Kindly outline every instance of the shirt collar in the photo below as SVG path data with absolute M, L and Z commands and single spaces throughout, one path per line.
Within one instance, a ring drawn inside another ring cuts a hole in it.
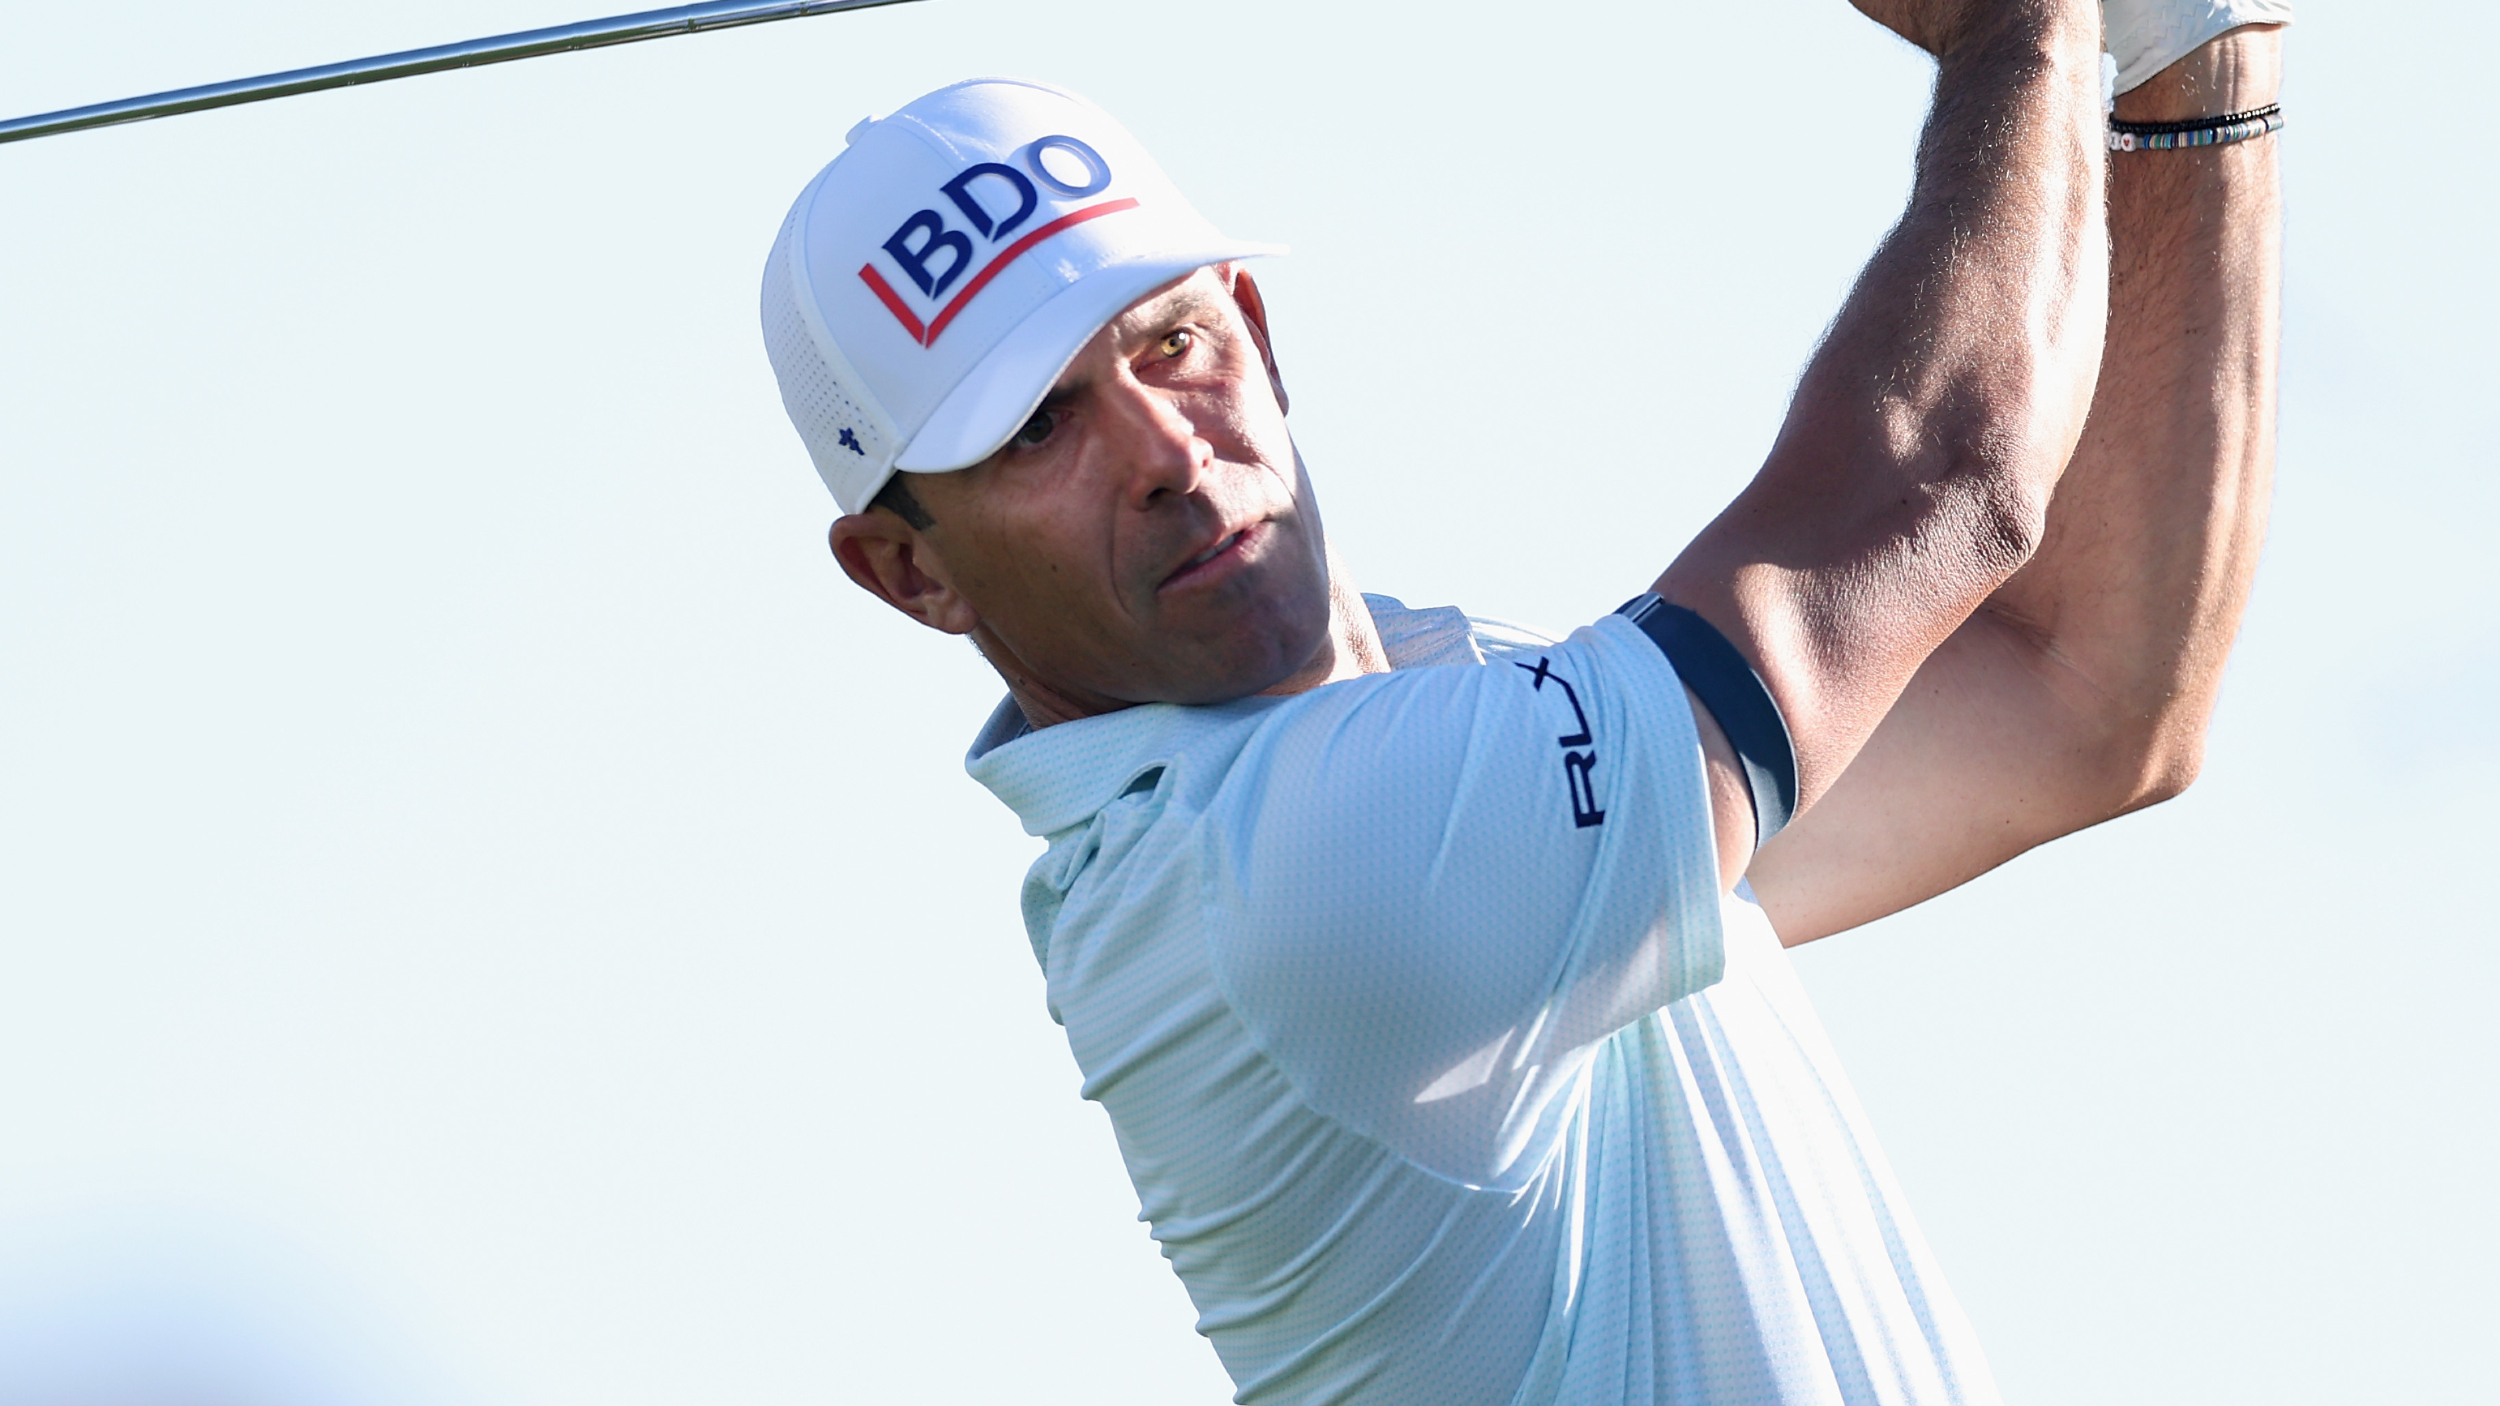
M 1474 638 L 1474 623 L 1456 606 L 1410 609 L 1393 597 L 1366 594 L 1363 598 L 1370 610 L 1388 661 L 1393 669 L 1442 665 L 1481 665 L 1486 661 Z

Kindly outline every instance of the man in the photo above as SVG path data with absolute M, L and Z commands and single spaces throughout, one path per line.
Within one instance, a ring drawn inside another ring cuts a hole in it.
M 969 765 L 1049 846 L 1024 886 L 1025 924 L 1091 1097 L 1108 1108 L 1143 1208 L 1245 1402 L 1987 1401 L 1995 1391 L 1780 951 L 1946 890 L 2033 845 L 2174 794 L 2188 782 L 2257 551 L 2270 451 L 2277 244 L 2271 104 L 2279 6 L 2113 9 L 2126 150 L 2105 173 L 2098 6 L 2076 0 L 1858 0 L 1940 63 L 1912 200 L 1815 354 L 1761 474 L 1629 607 L 1561 641 L 1353 592 L 1328 552 L 1245 246 L 1215 234 L 1106 115 L 1050 88 L 998 80 L 946 88 L 860 129 L 793 207 L 765 273 L 765 330 L 788 409 L 841 506 L 831 546 L 850 577 L 922 624 L 972 638 L 1009 686 Z

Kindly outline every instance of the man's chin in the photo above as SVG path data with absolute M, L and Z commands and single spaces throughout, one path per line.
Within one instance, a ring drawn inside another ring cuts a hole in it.
M 1223 703 L 1254 696 L 1281 696 L 1302 692 L 1326 682 L 1334 671 L 1337 651 L 1330 630 L 1330 618 L 1323 609 L 1315 627 L 1283 628 L 1274 626 L 1237 638 L 1238 643 L 1209 653 L 1204 667 L 1171 682 L 1171 701 L 1195 704 Z

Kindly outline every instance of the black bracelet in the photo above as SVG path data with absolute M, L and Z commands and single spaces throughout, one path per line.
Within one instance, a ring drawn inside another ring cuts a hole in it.
M 2230 144 L 2280 130 L 2284 124 L 2279 104 L 2269 104 L 2258 109 L 2218 116 L 2142 124 L 2111 119 L 2107 139 L 2109 151 L 2165 150 Z

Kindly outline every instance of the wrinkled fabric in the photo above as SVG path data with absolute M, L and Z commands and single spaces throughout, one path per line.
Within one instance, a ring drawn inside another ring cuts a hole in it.
M 1614 616 L 1565 640 L 1373 597 L 1394 671 L 1297 695 L 1200 708 L 1150 706 L 1035 732 L 1006 704 L 975 746 L 968 766 L 1050 844 L 1024 885 L 1026 929 L 1090 1097 L 1107 1108 L 1147 1220 L 1245 1403 L 1975 1403 L 1995 1400 L 1984 1364 L 1911 1223 L 1775 935 L 1747 897 L 1721 898 L 1697 737 L 1684 690 L 1645 635 Z

